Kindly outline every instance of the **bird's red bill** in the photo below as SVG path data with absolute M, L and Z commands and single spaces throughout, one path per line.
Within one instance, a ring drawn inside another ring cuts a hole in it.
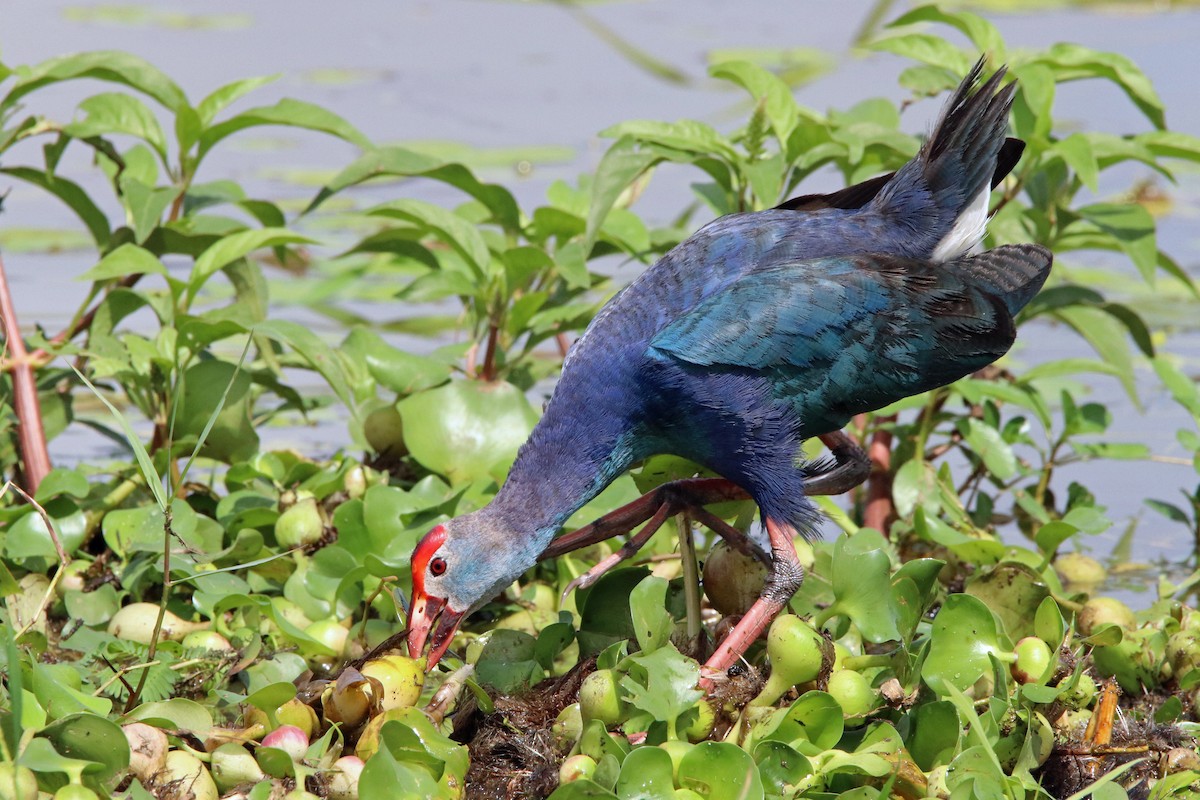
M 445 600 L 426 596 L 414 596 L 411 606 L 407 639 L 409 656 L 414 659 L 420 657 L 428 641 L 430 649 L 426 665 L 427 670 L 432 669 L 445 653 L 464 614 L 448 607 Z

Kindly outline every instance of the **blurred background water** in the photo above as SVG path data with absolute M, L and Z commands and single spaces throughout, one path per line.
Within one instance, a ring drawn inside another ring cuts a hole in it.
M 802 63 L 824 63 L 828 71 L 796 89 L 799 102 L 822 111 L 880 95 L 901 104 L 908 97 L 895 78 L 908 62 L 888 54 L 867 54 L 854 47 L 864 32 L 904 11 L 905 3 L 846 0 L 836 3 L 689 0 L 581 3 L 490 0 L 358 0 L 337 4 L 307 0 L 113 3 L 0 1 L 0 57 L 11 67 L 81 50 L 122 49 L 149 60 L 177 81 L 194 101 L 232 79 L 280 73 L 280 79 L 248 98 L 256 106 L 290 95 L 325 106 L 346 118 L 377 142 L 410 144 L 443 153 L 456 152 L 485 178 L 509 186 L 524 208 L 541 201 L 549 184 L 593 170 L 608 144 L 597 132 L 622 120 L 695 118 L 728 130 L 745 117 L 739 95 L 707 77 L 708 63 L 731 51 L 799 53 Z M 1063 40 L 1127 55 L 1147 73 L 1162 97 L 1171 129 L 1200 134 L 1195 76 L 1199 70 L 1200 9 L 1168 3 L 992 2 L 967 5 L 995 23 L 1012 49 L 1039 48 Z M 95 262 L 75 219 L 58 201 L 37 189 L 13 181 L 0 220 L 0 239 L 22 324 L 59 331 L 84 296 L 87 286 L 74 278 Z M 1081 463 L 1059 477 L 1089 484 L 1119 524 L 1089 545 L 1100 554 L 1130 545 L 1138 560 L 1160 563 L 1185 557 L 1193 545 L 1183 528 L 1144 508 L 1144 497 L 1170 498 L 1196 485 L 1196 474 L 1186 465 L 1156 461 Z M 303 205 L 330 176 L 357 155 L 351 146 L 328 137 L 270 128 L 243 133 L 206 165 L 207 179 L 232 178 L 252 195 Z M 1115 415 L 1110 440 L 1143 442 L 1165 459 L 1186 457 L 1173 433 L 1188 422 L 1144 369 L 1140 411 L 1114 381 L 1096 380 L 1092 399 L 1107 405 Z M 1054 109 L 1060 130 L 1095 130 L 1120 134 L 1146 130 L 1150 125 L 1114 86 L 1086 80 L 1061 89 Z M 1200 173 L 1182 168 L 1178 185 L 1162 185 L 1172 203 L 1159 222 L 1160 244 L 1193 275 L 1200 275 Z M 294 446 L 320 458 L 348 445 L 344 421 L 332 410 L 311 426 L 268 431 L 264 446 Z M 687 184 L 693 173 L 664 167 L 635 209 L 651 224 L 672 219 L 693 199 Z M 1141 311 L 1173 325 L 1168 349 L 1182 355 L 1193 373 L 1200 358 L 1200 320 L 1144 296 L 1134 299 Z M 81 429 L 55 439 L 51 456 L 62 462 L 111 458 L 112 444 Z M 37 93 L 35 111 L 67 119 L 79 100 L 102 87 L 82 80 Z M 339 325 L 290 301 L 288 277 L 280 272 L 272 284 L 276 315 L 299 320 L 337 339 Z M 1077 341 L 1050 335 L 1021 343 L 1018 357 L 1031 362 L 1076 353 Z M 370 188 L 376 199 L 403 195 L 457 203 L 452 191 L 428 182 Z M 1116 196 L 1153 173 L 1130 168 L 1106 172 L 1098 195 Z M 929 100 L 905 108 L 904 130 L 925 132 L 938 106 Z M 74 177 L 91 171 L 82 148 L 73 149 L 63 169 Z M 804 192 L 840 187 L 839 175 L 820 173 L 802 188 Z M 369 318 L 394 317 L 401 309 L 373 303 L 356 311 Z M 348 243 L 352 236 L 322 229 L 324 240 Z M 319 379 L 311 375 L 304 388 L 320 392 Z M 1096 263 L 1115 264 L 1119 259 L 1096 256 Z

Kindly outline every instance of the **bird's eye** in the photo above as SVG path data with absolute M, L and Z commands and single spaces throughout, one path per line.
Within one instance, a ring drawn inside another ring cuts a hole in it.
M 440 557 L 432 559 L 429 563 L 429 571 L 434 576 L 440 576 L 446 571 L 446 560 Z

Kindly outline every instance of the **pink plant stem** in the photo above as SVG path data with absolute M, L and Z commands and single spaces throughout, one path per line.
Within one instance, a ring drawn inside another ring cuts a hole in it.
M 12 375 L 14 406 L 17 421 L 16 425 L 24 488 L 31 494 L 36 493 L 39 484 L 52 468 L 47 447 L 34 372 L 21 334 L 2 259 L 0 257 L 0 315 L 7 348 L 9 352 L 8 369 Z

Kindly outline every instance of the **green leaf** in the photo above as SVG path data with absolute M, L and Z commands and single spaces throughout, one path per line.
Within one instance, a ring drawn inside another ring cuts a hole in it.
M 43 478 L 36 491 L 33 498 L 43 505 L 53 498 L 64 494 L 79 499 L 85 498 L 89 491 L 89 484 L 85 475 L 80 471 L 63 467 L 58 467 L 53 469 Z
M 529 689 L 544 677 L 545 673 L 537 658 L 535 638 L 528 633 L 500 628 L 490 632 L 476 663 L 476 674 L 480 683 L 490 686 L 499 692 L 506 694 Z
M 75 121 L 64 126 L 63 130 L 70 135 L 80 138 L 86 138 L 116 134 L 123 134 L 135 137 L 149 144 L 166 164 L 167 148 L 165 135 L 156 117 L 142 101 L 131 95 L 113 92 L 93 95 L 80 102 L 79 109 L 86 115 L 84 119 Z
M 852 537 L 840 537 L 835 541 L 830 580 L 834 601 L 822 612 L 818 626 L 834 616 L 844 615 L 852 620 L 866 640 L 876 643 L 900 639 L 897 610 L 893 603 L 890 573 L 891 562 L 880 533 L 865 529 Z
M 1054 144 L 1051 151 L 1057 153 L 1076 172 L 1083 184 L 1093 192 L 1098 192 L 1098 178 L 1099 166 L 1092 150 L 1090 140 L 1082 134 L 1075 133 Z
M 696 687 L 700 676 L 698 664 L 680 653 L 673 646 L 664 645 L 650 653 L 635 654 L 628 658 L 628 674 L 620 678 L 620 684 L 632 705 L 650 715 L 651 719 L 666 722 L 671 729 L 680 715 L 691 709 L 704 694 Z
M 106 216 L 79 185 L 63 177 L 50 173 L 26 167 L 0 167 L 0 173 L 8 175 L 38 186 L 62 200 L 79 218 L 85 225 L 96 244 L 101 251 L 107 247 L 110 236 L 109 222 Z
M 160 260 L 153 254 L 147 250 L 131 243 L 126 243 L 107 254 L 93 267 L 77 277 L 77 280 L 88 281 L 100 281 L 120 278 L 136 274 L 157 274 L 166 275 L 167 271 Z
M 1146 281 L 1153 283 L 1158 257 L 1154 219 L 1142 205 L 1134 203 L 1096 203 L 1075 209 L 1081 216 L 1094 224 L 1103 231 L 1113 236 L 1121 250 L 1128 255 Z
M 915 32 L 886 34 L 870 43 L 870 49 L 888 52 L 947 70 L 958 75 L 964 74 L 971 68 L 972 59 L 960 49 L 945 39 L 935 35 Z
M 1117 84 L 1152 123 L 1159 129 L 1166 127 L 1163 105 L 1149 78 L 1128 57 L 1115 53 L 1097 51 L 1080 45 L 1068 43 L 1056 43 L 1036 59 L 1054 66 L 1056 81 L 1061 82 L 1092 77 L 1104 78 Z
M 249 458 L 258 450 L 259 438 L 252 419 L 253 405 L 251 376 L 234 363 L 213 359 L 198 362 L 187 368 L 182 375 L 175 413 L 173 434 L 177 440 L 198 441 L 203 438 L 200 455 L 227 463 Z
M 922 678 L 937 692 L 944 693 L 946 684 L 964 692 L 976 683 L 979 678 L 992 672 L 991 656 L 1010 650 L 1011 644 L 1002 640 L 992 612 L 977 598 L 964 594 L 951 594 L 946 599 L 933 622 L 928 655 L 922 667 Z
M 1012 448 L 1004 439 L 1000 431 L 980 420 L 969 418 L 959 419 L 957 426 L 972 451 L 980 458 L 990 474 L 1001 480 L 1007 480 L 1016 473 L 1017 460 Z
M 64 756 L 100 764 L 100 769 L 86 768 L 87 772 L 99 782 L 105 783 L 129 767 L 130 753 L 128 742 L 119 726 L 105 718 L 92 713 L 78 713 L 58 719 L 37 734 L 49 740 L 57 752 Z
M 617 139 L 600 160 L 593 177 L 584 241 L 584 251 L 590 251 L 605 220 L 620 196 L 637 178 L 661 160 L 661 156 L 642 149 L 635 137 L 626 135 Z
M 907 12 L 889 23 L 887 27 L 894 28 L 910 25 L 920 22 L 933 22 L 946 24 L 956 28 L 969 38 L 977 50 L 988 55 L 995 63 L 1002 63 L 1006 60 L 1004 40 L 998 30 L 991 22 L 976 14 L 965 11 L 950 12 L 936 5 L 931 4 L 920 6 Z
M 371 215 L 405 220 L 432 234 L 459 253 L 467 262 L 478 280 L 491 274 L 491 255 L 486 243 L 475 225 L 453 212 L 428 202 L 412 199 L 400 199 L 372 209 L 367 213 Z
M 413 456 L 426 468 L 446 476 L 456 485 L 493 476 L 495 471 L 509 465 L 536 422 L 537 415 L 521 391 L 509 383 L 461 380 L 407 397 L 397 405 L 403 421 L 406 442 Z
M 799 120 L 799 113 L 794 99 L 788 86 L 777 76 L 761 66 L 747 61 L 722 61 L 709 67 L 709 73 L 711 77 L 730 81 L 742 87 L 757 101 L 763 102 L 766 114 L 779 141 L 785 143 Z
M 3 101 L 3 105 L 10 105 L 26 94 L 51 83 L 82 78 L 90 78 L 123 84 L 150 96 L 172 111 L 186 104 L 186 96 L 174 82 L 150 63 L 134 55 L 119 51 L 94 51 L 52 58 L 32 67 L 18 67 L 14 72 L 16 80 Z
M 120 181 L 122 202 L 126 209 L 128 221 L 138 243 L 144 243 L 161 224 L 164 213 L 180 194 L 182 188 L 173 186 L 161 187 L 150 186 L 126 174 L 122 174 Z
M 619 800 L 671 800 L 675 794 L 674 789 L 673 766 L 670 755 L 664 750 L 656 747 L 639 747 L 630 752 L 623 760 L 615 788 Z
M 310 212 L 334 194 L 346 188 L 376 177 L 407 177 L 424 176 L 458 188 L 481 202 L 506 230 L 515 232 L 521 228 L 520 211 L 511 193 L 501 186 L 481 183 L 467 168 L 459 164 L 448 163 L 404 148 L 392 146 L 373 149 L 349 165 L 318 193 L 305 211 Z
M 357 409 L 348 387 L 353 384 L 341 360 L 337 356 L 334 350 L 309 329 L 292 321 L 276 319 L 257 324 L 253 329 L 255 333 L 285 344 L 298 354 L 315 370 L 322 376 L 337 396 L 350 410 L 352 414 L 357 414 Z
M 72 368 L 76 375 L 108 409 L 115 419 L 119 422 L 128 444 L 133 450 L 141 472 L 147 484 L 152 491 L 160 508 L 165 509 L 169 502 L 161 478 L 155 469 L 152 461 L 145 447 L 133 429 L 128 419 L 76 368 L 72 364 Z
M 1123 326 L 1103 309 L 1080 306 L 1072 306 L 1057 310 L 1054 314 L 1076 330 L 1114 370 L 1122 385 L 1133 402 L 1140 408 L 1140 403 L 1137 393 L 1133 362 Z
M 563 245 L 556 251 L 555 258 L 557 268 L 569 287 L 578 288 L 587 288 L 591 283 L 591 277 L 588 271 L 583 246 L 580 242 L 572 241 Z
M 302 243 L 312 243 L 312 240 L 283 228 L 262 228 L 243 231 L 222 237 L 206 249 L 196 260 L 188 280 L 188 291 L 193 296 L 210 276 L 222 268 L 254 251 L 263 247 Z
M 762 800 L 765 796 L 764 788 L 757 767 L 748 753 L 733 744 L 725 742 L 702 742 L 687 751 L 679 763 L 678 782 L 681 788 L 691 789 L 708 800 Z
M 250 78 L 237 80 L 220 87 L 212 92 L 198 103 L 195 110 L 202 127 L 208 127 L 218 113 L 237 100 L 255 89 L 273 82 L 281 76 L 277 75 Z
M 57 560 L 57 551 L 42 516 L 32 510 L 12 522 L 3 542 L 3 552 L 10 559 L 21 559 L 43 557 Z M 87 522 L 83 512 L 76 503 L 64 496 L 42 503 L 51 519 L 64 550 L 69 556 L 81 545 L 86 535 Z
M 277 125 L 306 129 L 326 133 L 340 138 L 366 150 L 372 146 L 370 140 L 342 117 L 317 105 L 285 97 L 273 106 L 266 106 L 249 109 L 206 129 L 200 136 L 198 157 L 202 158 L 215 144 L 232 134 L 254 126 Z
M 434 359 L 405 352 L 384 341 L 377 333 L 363 328 L 354 328 L 342 343 L 341 350 L 364 362 L 372 378 L 381 386 L 401 395 L 405 395 L 441 384 L 450 378 L 452 370 L 449 364 Z
M 674 625 L 671 615 L 666 609 L 666 599 L 668 583 L 665 579 L 654 576 L 648 576 L 638 584 L 630 595 L 630 608 L 634 630 L 640 649 L 643 653 L 652 652 L 669 642 Z

